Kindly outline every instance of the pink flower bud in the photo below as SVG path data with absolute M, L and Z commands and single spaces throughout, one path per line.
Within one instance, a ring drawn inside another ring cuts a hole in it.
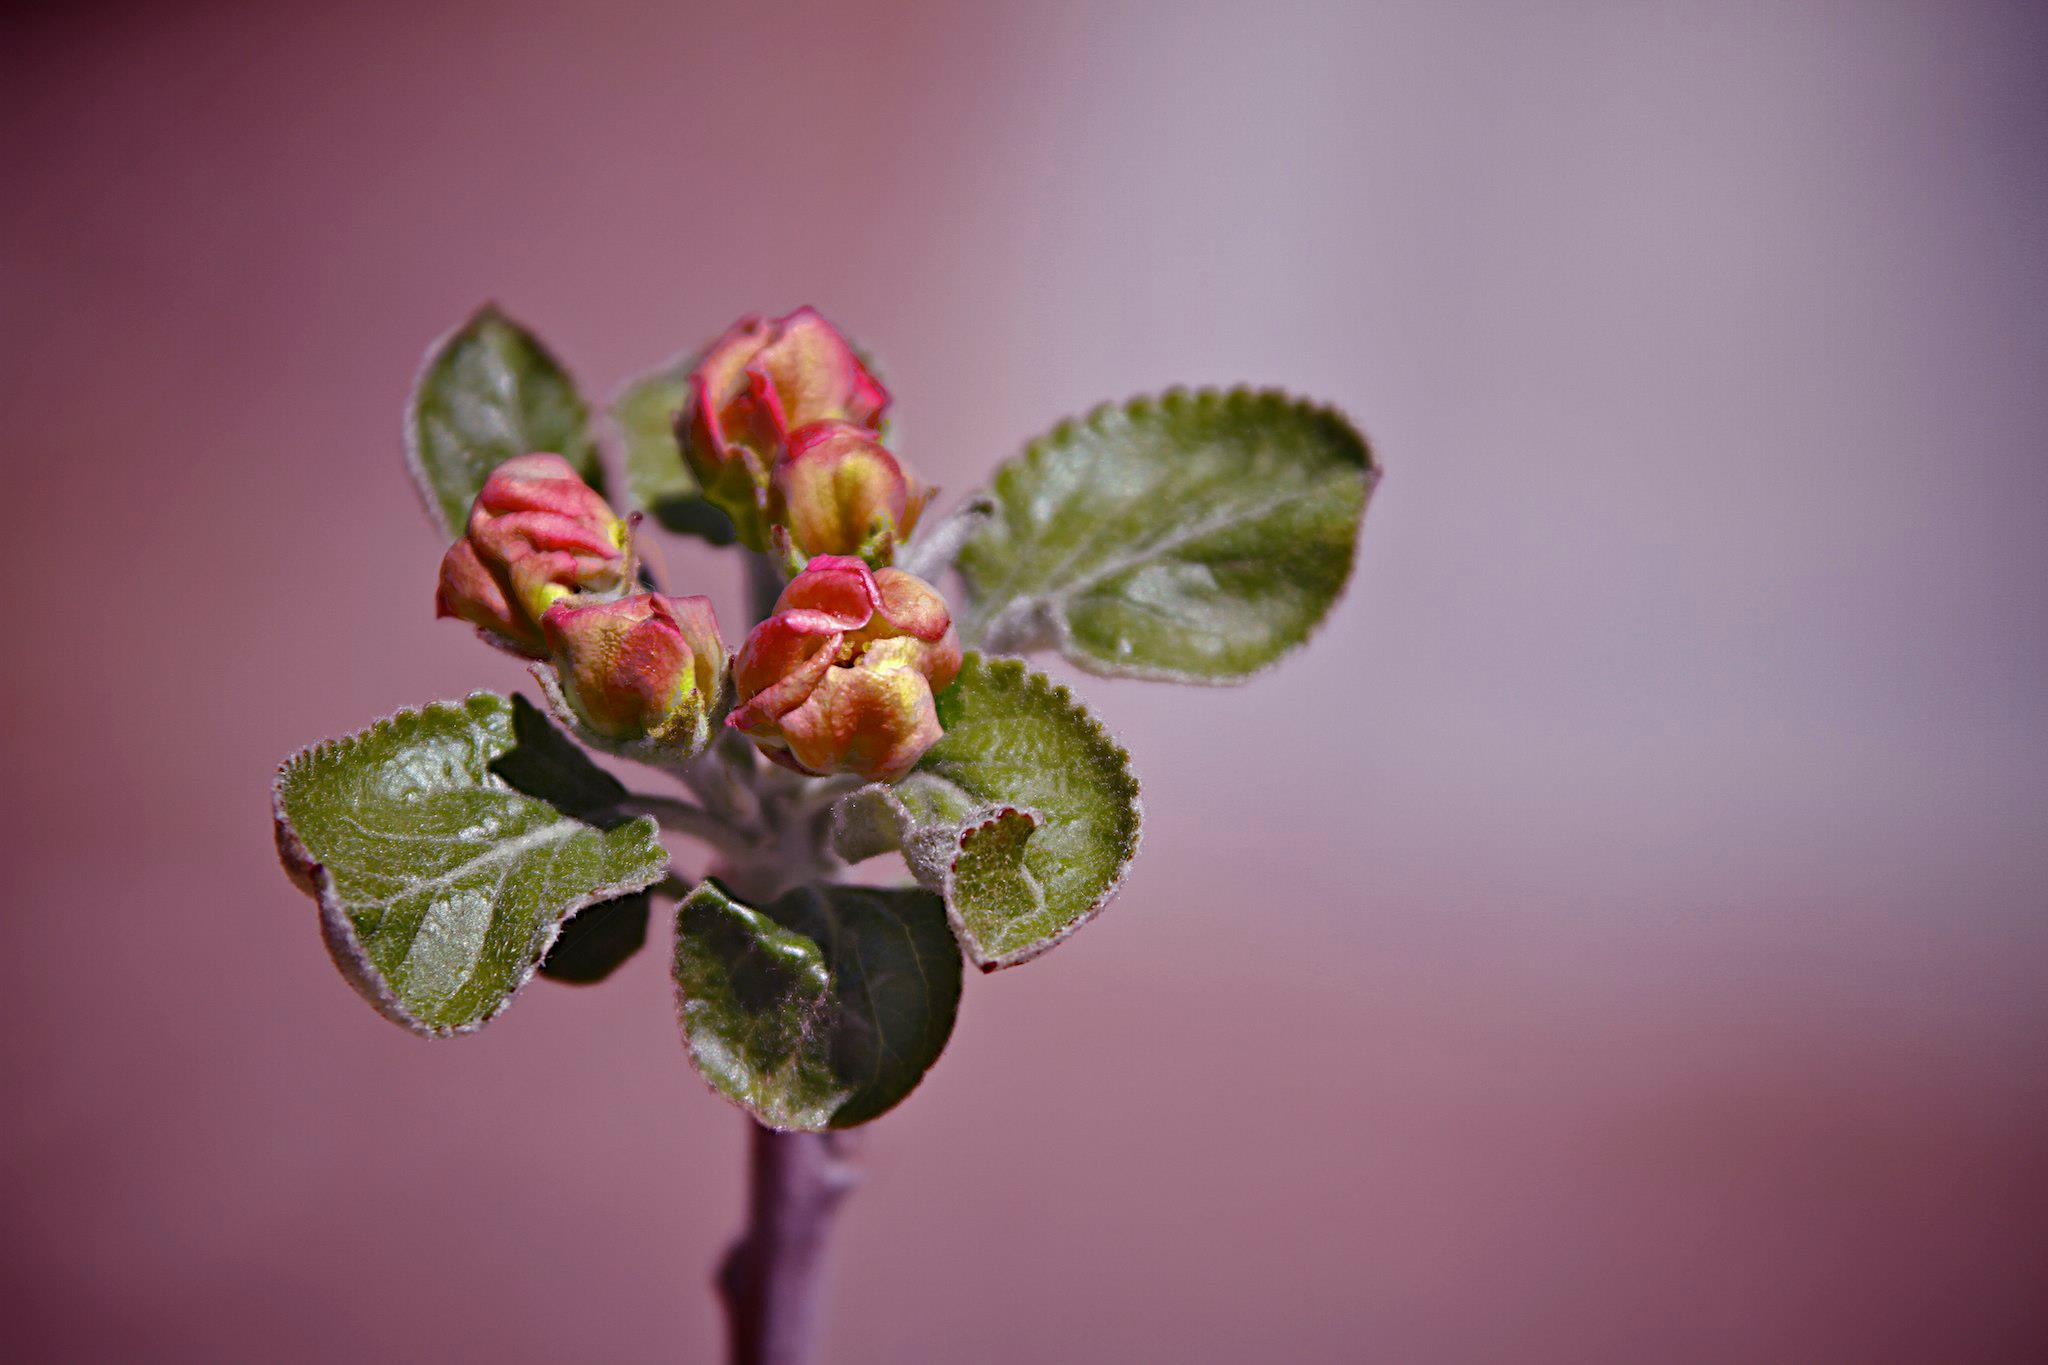
M 465 535 L 443 557 L 435 614 L 463 618 L 522 654 L 543 658 L 548 650 L 538 622 L 551 605 L 570 594 L 617 592 L 632 580 L 628 527 L 561 456 L 536 452 L 505 461 L 493 471 L 474 500 Z
M 783 590 L 773 614 L 754 629 L 733 663 L 740 704 L 726 720 L 777 762 L 809 774 L 850 773 L 872 780 L 893 781 L 905 775 L 942 733 L 933 697 L 951 683 L 961 667 L 961 649 L 943 598 L 925 581 L 895 568 L 872 572 L 859 558 L 818 556 Z
M 791 435 L 786 454 L 772 467 L 769 509 L 772 520 L 787 527 L 796 550 L 805 555 L 854 555 L 879 545 L 891 549 L 909 536 L 931 495 L 866 428 L 844 421 L 822 421 L 800 428 Z
M 732 516 L 741 541 L 756 550 L 765 548 L 764 510 L 770 469 L 787 447 L 790 434 L 820 420 L 846 421 L 875 434 L 890 398 L 869 373 L 840 333 L 808 306 L 772 323 L 752 315 L 735 324 L 706 352 L 689 378 L 687 402 L 678 417 L 677 431 L 684 455 L 706 496 Z
M 615 600 L 587 603 L 559 602 L 543 615 L 542 625 L 568 704 L 589 729 L 610 739 L 630 742 L 649 740 L 687 756 L 701 751 L 709 741 L 712 716 L 724 690 L 728 658 L 708 597 L 674 597 L 642 593 Z

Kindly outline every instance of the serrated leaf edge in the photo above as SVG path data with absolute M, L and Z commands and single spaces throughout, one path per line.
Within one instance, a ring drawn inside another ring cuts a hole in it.
M 946 897 L 948 916 L 967 956 L 984 974 L 1019 965 L 1044 955 L 1097 917 L 1119 893 L 1141 849 L 1145 824 L 1141 784 L 1134 771 L 1129 753 L 1097 715 L 1066 686 L 1015 657 L 997 656 L 982 659 L 993 680 L 1006 675 L 1022 679 L 1026 691 L 1037 690 L 1069 708 L 1080 717 L 1085 727 L 1113 756 L 1127 792 L 1133 821 L 1127 845 L 1120 849 L 1115 873 L 1087 909 L 1049 936 L 1023 948 L 992 958 L 985 956 L 978 942 L 966 931 L 948 893 Z M 968 830 L 964 827 L 959 841 L 964 844 Z
M 450 1026 L 428 1025 L 409 1012 L 372 964 L 335 889 L 330 871 L 315 858 L 296 830 L 284 808 L 283 785 L 294 768 L 348 744 L 380 726 L 420 720 L 439 707 L 464 709 L 477 698 L 504 698 L 487 691 L 476 691 L 459 700 L 445 700 L 401 709 L 351 733 L 320 740 L 293 753 L 279 764 L 270 789 L 275 839 L 280 861 L 289 878 L 315 901 L 320 915 L 323 941 L 336 968 L 358 994 L 380 1014 L 421 1037 L 448 1038 L 474 1033 L 502 1013 L 530 982 L 571 916 L 598 902 L 646 890 L 667 874 L 668 858 L 664 848 L 661 863 L 643 881 L 631 878 L 574 901 L 547 927 L 531 963 L 487 1013 L 468 1023 Z M 643 826 L 659 847 L 659 824 L 648 816 L 628 823 Z
M 1111 419 L 1138 420 L 1152 408 L 1204 403 L 1242 407 L 1257 403 L 1298 412 L 1339 427 L 1361 456 L 1363 488 L 1359 514 L 1360 525 L 1384 473 L 1362 428 L 1336 405 L 1295 395 L 1282 387 L 1241 385 L 1229 387 L 1176 385 L 1160 392 L 1101 402 L 1081 415 L 1063 418 L 997 467 L 989 490 L 974 495 L 987 500 L 1015 467 L 1041 465 L 1054 445 L 1069 442 L 1083 427 L 1106 437 Z M 1076 667 L 1096 676 L 1217 687 L 1241 686 L 1265 674 L 1311 643 L 1348 592 L 1357 561 L 1358 535 L 1353 534 L 1342 577 L 1327 609 L 1308 626 L 1300 639 L 1288 645 L 1267 662 L 1245 672 L 1221 677 L 1142 665 L 1112 665 L 1074 647 L 1071 628 L 1052 600 L 1040 596 L 1017 599 L 1003 610 L 1016 609 L 1035 629 L 1026 645 L 999 652 L 1007 658 L 1038 649 L 1052 649 Z M 975 594 L 974 579 L 961 569 L 971 599 Z M 996 618 L 976 623 L 983 634 Z

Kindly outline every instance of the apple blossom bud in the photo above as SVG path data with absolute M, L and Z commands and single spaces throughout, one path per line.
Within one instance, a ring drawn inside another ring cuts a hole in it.
M 628 742 L 651 741 L 683 758 L 701 751 L 709 742 L 712 717 L 724 691 L 728 657 L 708 598 L 642 594 L 585 604 L 561 601 L 547 611 L 541 622 L 568 705 L 589 729 L 609 739 Z
M 707 350 L 689 377 L 687 398 L 676 422 L 683 454 L 705 495 L 732 516 L 740 540 L 754 550 L 766 548 L 764 512 L 771 468 L 787 447 L 791 433 L 818 421 L 839 420 L 876 434 L 889 397 L 835 327 L 807 306 L 773 323 L 755 315 L 741 319 Z
M 632 580 L 629 527 L 559 454 L 534 453 L 503 462 L 490 474 L 474 501 L 465 533 L 443 557 L 435 614 L 464 619 L 514 650 L 532 657 L 544 657 L 548 649 L 538 622 L 551 605 L 572 593 L 615 593 Z
M 932 493 L 904 471 L 898 460 L 866 429 L 847 421 L 827 420 L 800 428 L 791 435 L 786 454 L 773 466 L 769 499 L 770 518 L 788 528 L 794 546 L 801 555 L 857 555 L 886 562 L 915 526 Z
M 852 773 L 870 780 L 893 781 L 905 775 L 942 733 L 933 696 L 952 682 L 961 665 L 961 649 L 943 598 L 928 583 L 898 569 L 872 570 L 857 557 L 818 556 L 784 588 L 773 614 L 754 629 L 735 660 L 733 673 L 740 703 L 726 720 L 777 762 L 808 774 Z

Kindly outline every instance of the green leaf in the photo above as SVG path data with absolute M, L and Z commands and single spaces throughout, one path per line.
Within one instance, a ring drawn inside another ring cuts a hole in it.
M 907 778 L 893 787 L 869 786 L 844 797 L 834 811 L 834 849 L 850 862 L 898 846 L 919 881 L 944 895 L 951 923 L 966 954 L 986 972 L 1018 964 L 1046 952 L 1099 912 L 1116 893 L 1139 844 L 1142 813 L 1127 754 L 1068 690 L 1014 659 L 989 659 L 969 653 L 957 681 L 936 699 L 944 734 Z
M 642 892 L 605 901 L 581 910 L 567 920 L 555 942 L 540 963 L 539 972 L 550 979 L 572 984 L 591 984 L 603 980 L 644 946 L 652 907 L 648 893 Z
M 1182 391 L 1101 407 L 1082 420 L 1064 422 L 999 469 L 992 488 L 996 515 L 971 538 L 957 561 L 973 601 L 962 637 L 996 653 L 1055 647 L 1078 666 L 1104 674 L 1186 682 L 1240 682 L 1302 643 L 1331 607 L 1352 570 L 1360 518 L 1378 474 L 1364 439 L 1341 415 L 1275 391 Z
M 587 410 L 569 374 L 532 334 L 489 304 L 471 318 L 430 348 L 409 403 L 406 426 L 407 461 L 429 512 L 451 538 L 461 534 L 474 498 L 491 471 L 508 458 L 534 452 L 558 453 L 601 493 L 604 477 L 588 429 Z
M 586 753 L 523 695 L 514 694 L 511 699 L 514 746 L 490 763 L 491 771 L 517 790 L 548 802 L 564 813 L 605 829 L 625 822 L 617 809 L 629 794 L 623 783 L 593 762 Z
M 629 492 L 635 506 L 647 512 L 670 531 L 697 536 L 719 546 L 732 544 L 736 535 L 729 515 L 704 498 L 682 457 L 673 424 L 687 396 L 687 376 L 695 367 L 697 355 L 690 355 L 632 381 L 613 399 L 608 413 L 622 435 Z
M 491 766 L 516 747 L 512 703 L 496 694 L 481 693 L 400 713 L 363 731 L 305 749 L 282 765 L 272 792 L 278 847 L 287 872 L 317 902 L 329 951 L 346 978 L 381 1014 L 419 1033 L 440 1037 L 471 1031 L 495 1015 L 530 978 L 570 914 L 598 902 L 643 889 L 662 877 L 669 861 L 653 820 L 642 817 L 603 831 L 511 786 Z
M 961 985 L 961 962 L 939 897 L 923 890 L 824 885 L 797 888 L 760 910 L 738 901 L 715 880 L 707 880 L 678 906 L 674 971 L 683 1035 L 692 1061 L 713 1088 L 772 1128 L 817 1130 L 849 1127 L 872 1120 L 907 1097 L 939 1055 L 954 1025 Z

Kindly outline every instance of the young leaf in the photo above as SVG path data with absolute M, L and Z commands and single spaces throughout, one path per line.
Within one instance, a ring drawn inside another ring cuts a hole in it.
M 974 602 L 962 637 L 999 653 L 1054 646 L 1080 667 L 1110 675 L 1202 683 L 1240 682 L 1302 643 L 1340 594 L 1352 567 L 1360 518 L 1378 473 L 1363 437 L 1339 414 L 1274 391 L 1181 391 L 1099 408 L 1082 420 L 1063 422 L 997 471 L 993 489 L 996 515 L 971 538 L 957 561 Z
M 529 979 L 568 916 L 586 906 L 644 888 L 661 878 L 669 861 L 653 820 L 639 817 L 604 831 L 510 785 L 491 766 L 516 747 L 512 705 L 501 695 L 481 693 L 400 713 L 363 731 L 305 749 L 281 766 L 272 794 L 278 846 L 286 871 L 318 904 L 328 949 L 345 977 L 385 1017 L 426 1036 L 448 1036 L 473 1030 L 495 1015 Z
M 1116 892 L 1139 843 L 1142 813 L 1127 754 L 1066 689 L 1014 659 L 989 659 L 969 652 L 957 681 L 936 699 L 944 733 L 908 778 L 892 787 L 871 785 L 844 797 L 834 812 L 834 849 L 850 862 L 898 846 L 921 883 L 943 894 L 952 926 L 968 956 L 986 972 L 1018 964 L 1046 952 L 1101 910 Z
M 450 538 L 460 535 L 477 492 L 494 467 L 508 459 L 532 452 L 558 453 L 593 487 L 603 492 L 603 475 L 588 431 L 586 407 L 569 374 L 532 334 L 489 304 L 430 348 L 409 403 L 405 428 L 408 465 L 430 514 Z
M 772 1128 L 817 1130 L 855 1126 L 878 1117 L 906 1097 L 937 1058 L 953 1027 L 961 986 L 961 963 L 939 898 L 923 890 L 820 885 L 795 889 L 759 910 L 736 899 L 714 880 L 707 880 L 678 906 L 674 971 L 683 1036 L 693 1063 L 714 1089 Z
M 559 936 L 541 961 L 538 971 L 552 980 L 573 984 L 593 984 L 606 978 L 644 946 L 651 912 L 650 894 L 641 892 L 594 904 L 574 914 L 563 925 Z
M 716 545 L 730 545 L 736 537 L 730 516 L 701 496 L 696 483 L 682 457 L 673 425 L 687 395 L 686 379 L 696 363 L 695 355 L 678 360 L 629 383 L 613 400 L 608 413 L 622 435 L 629 492 L 634 505 L 647 512 L 670 531 L 697 536 Z
M 511 696 L 513 746 L 489 764 L 492 772 L 516 789 L 547 802 L 576 819 L 608 828 L 624 822 L 616 810 L 628 795 L 628 790 L 616 777 L 594 763 L 583 750 L 520 693 Z

